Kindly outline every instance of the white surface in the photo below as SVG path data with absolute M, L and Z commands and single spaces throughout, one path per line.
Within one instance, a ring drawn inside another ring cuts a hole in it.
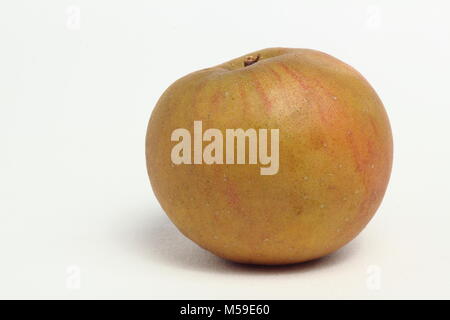
M 1 1 L 0 13 L 0 298 L 373 298 L 449 298 L 450 188 L 449 116 L 450 33 L 449 6 L 445 1 L 273 1 L 270 5 L 264 1 L 16 1 Z M 392 178 L 384 201 L 376 216 L 361 235 L 338 253 L 318 261 L 296 266 L 269 268 L 241 266 L 226 262 L 204 251 L 179 234 L 161 210 L 152 193 L 145 170 L 144 139 L 147 122 L 155 102 L 170 83 L 187 73 L 223 62 L 255 50 L 275 46 L 314 48 L 327 52 L 347 62 L 363 73 L 382 98 L 389 114 L 394 133 L 395 155 Z M 80 25 L 73 18 L 80 9 Z

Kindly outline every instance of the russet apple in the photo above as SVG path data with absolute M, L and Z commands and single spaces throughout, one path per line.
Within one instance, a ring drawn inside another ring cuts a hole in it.
M 318 258 L 337 250 L 355 237 L 371 219 L 381 202 L 387 186 L 392 166 L 392 136 L 389 121 L 381 100 L 363 76 L 347 64 L 322 52 L 306 49 L 270 48 L 252 53 L 217 66 L 192 73 L 178 80 L 168 88 L 159 100 L 150 118 L 146 140 L 147 168 L 153 190 L 163 209 L 182 233 L 202 247 L 221 257 L 237 262 L 257 264 L 290 264 Z M 239 141 L 230 147 L 225 139 L 240 140 L 237 136 L 228 135 L 229 129 L 239 129 L 246 134 L 241 141 L 247 144 L 240 161 L 232 161 L 233 157 L 239 156 Z M 262 175 L 260 169 L 271 165 L 262 161 L 264 149 L 268 155 L 278 153 L 278 168 Z M 261 133 L 276 133 L 278 129 L 278 149 L 273 148 L 274 136 L 267 135 L 267 140 Z M 201 125 L 201 131 L 195 132 L 194 125 Z

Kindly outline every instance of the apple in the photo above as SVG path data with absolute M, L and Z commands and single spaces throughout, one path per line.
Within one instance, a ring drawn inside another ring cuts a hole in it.
M 383 198 L 391 172 L 393 147 L 391 130 L 387 114 L 379 97 L 362 75 L 345 63 L 327 54 L 309 49 L 269 48 L 246 55 L 217 66 L 197 71 L 177 80 L 162 95 L 153 111 L 149 122 L 146 139 L 146 156 L 148 172 L 153 190 L 163 209 L 171 220 L 184 235 L 205 249 L 223 258 L 242 263 L 271 265 L 296 263 L 318 258 L 337 250 L 357 236 L 374 215 Z

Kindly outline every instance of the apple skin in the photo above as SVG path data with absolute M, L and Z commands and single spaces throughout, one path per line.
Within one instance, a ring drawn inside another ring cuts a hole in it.
M 159 100 L 150 118 L 146 140 L 147 168 L 153 190 L 162 207 L 172 221 L 184 235 L 205 249 L 223 258 L 242 263 L 272 265 L 297 263 L 322 257 L 342 247 L 360 233 L 379 207 L 387 187 L 392 165 L 393 144 L 390 124 L 381 100 L 363 76 L 347 64 L 325 53 L 308 49 L 269 48 L 252 53 L 217 66 L 192 73 L 178 80 L 168 88 Z M 223 132 L 230 128 L 280 128 L 279 166 L 277 175 L 259 175 L 260 165 L 184 165 L 174 165 L 171 161 L 171 150 L 175 143 L 170 140 L 172 130 L 184 127 L 192 132 L 194 120 L 203 120 L 203 129 L 218 128 Z M 249 57 L 259 56 L 259 62 L 243 67 Z

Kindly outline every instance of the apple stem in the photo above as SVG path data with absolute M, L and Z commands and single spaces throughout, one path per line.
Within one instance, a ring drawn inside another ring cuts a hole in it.
M 247 56 L 244 60 L 244 67 L 250 66 L 251 65 L 259 61 L 260 57 L 260 54 L 259 54 L 255 56 L 251 55 L 252 56 Z

